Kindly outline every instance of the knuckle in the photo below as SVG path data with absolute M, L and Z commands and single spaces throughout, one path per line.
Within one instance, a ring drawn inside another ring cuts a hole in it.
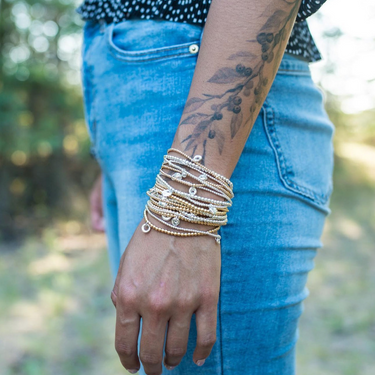
M 158 314 L 163 313 L 169 310 L 171 304 L 165 299 L 161 297 L 150 297 L 149 301 L 148 302 L 148 306 L 150 310 Z
M 172 357 L 180 357 L 184 356 L 186 352 L 186 348 L 177 346 L 175 347 L 170 347 L 166 348 L 165 352 L 167 356 Z
M 121 356 L 123 356 L 132 357 L 136 352 L 135 348 L 134 347 L 126 343 L 122 342 L 116 342 L 115 345 L 116 352 Z
M 141 362 L 145 365 L 154 366 L 162 363 L 162 358 L 157 354 L 148 352 L 144 352 L 140 354 L 140 358 Z
M 180 298 L 176 303 L 177 309 L 182 312 L 188 312 L 193 308 L 194 304 L 194 300 L 191 298 Z
M 213 305 L 217 303 L 218 295 L 215 290 L 211 288 L 206 288 L 208 289 L 203 290 L 201 295 L 202 301 L 204 304 L 208 304 Z
M 138 299 L 136 294 L 134 290 L 130 288 L 124 287 L 126 288 L 122 288 L 120 295 L 118 297 L 122 306 L 127 306 L 131 307 L 135 306 L 136 303 Z
M 216 340 L 216 333 L 213 332 L 208 334 L 199 339 L 198 344 L 200 347 L 205 348 L 209 348 L 213 346 L 215 344 Z

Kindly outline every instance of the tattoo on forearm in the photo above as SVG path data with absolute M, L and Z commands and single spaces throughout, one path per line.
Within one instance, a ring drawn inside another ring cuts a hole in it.
M 186 102 L 183 113 L 186 117 L 180 122 L 180 126 L 194 125 L 193 132 L 181 141 L 185 152 L 190 151 L 193 156 L 198 148 L 204 164 L 207 142 L 216 142 L 220 155 L 224 148 L 227 133 L 223 127 L 229 125 L 231 140 L 235 137 L 241 127 L 249 123 L 253 124 L 254 115 L 262 104 L 268 91 L 270 73 L 264 74 L 265 65 L 274 62 L 271 66 L 272 78 L 276 75 L 278 66 L 275 62 L 280 60 L 284 51 L 281 47 L 284 41 L 289 35 L 291 28 L 290 22 L 294 22 L 299 6 L 300 0 L 279 0 L 284 4 L 283 9 L 275 10 L 272 15 L 267 17 L 266 21 L 256 36 L 256 39 L 246 41 L 258 47 L 251 47 L 254 53 L 247 51 L 239 51 L 226 59 L 230 61 L 230 66 L 219 68 L 208 81 L 216 85 L 233 84 L 221 94 L 213 95 L 204 93 L 202 97 L 192 97 Z M 243 108 L 243 97 L 253 97 L 246 100 L 250 104 L 250 108 Z M 212 105 L 207 112 L 202 111 L 201 107 L 207 103 Z M 259 54 L 256 48 L 260 49 Z

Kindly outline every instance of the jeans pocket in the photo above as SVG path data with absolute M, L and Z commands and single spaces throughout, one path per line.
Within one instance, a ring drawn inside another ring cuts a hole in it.
M 196 56 L 199 51 L 203 30 L 203 26 L 189 24 L 164 20 L 140 20 L 127 20 L 114 24 L 109 24 L 106 31 L 107 35 L 108 48 L 112 56 L 120 60 L 130 62 L 155 61 L 178 57 L 183 57 Z
M 327 206 L 333 187 L 332 179 L 333 163 L 333 146 L 332 139 L 334 131 L 334 127 L 324 108 L 323 95 L 312 80 L 310 75 L 287 74 L 277 76 L 268 96 L 263 105 L 265 130 L 270 144 L 274 153 L 280 178 L 285 188 L 320 206 Z

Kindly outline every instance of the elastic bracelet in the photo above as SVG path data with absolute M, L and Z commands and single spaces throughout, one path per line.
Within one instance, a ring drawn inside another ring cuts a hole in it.
M 227 216 L 228 208 L 232 205 L 233 191 L 233 183 L 225 177 L 201 164 L 202 156 L 198 155 L 191 157 L 179 150 L 170 148 L 164 158 L 162 165 L 156 177 L 154 186 L 146 192 L 149 197 L 144 210 L 144 223 L 141 228 L 144 233 L 148 233 L 152 229 L 169 235 L 185 237 L 208 235 L 214 237 L 216 242 L 220 243 L 221 237 L 217 232 L 221 226 L 226 225 L 228 220 Z M 207 230 L 201 230 L 180 226 L 182 221 L 215 228 Z M 170 185 L 164 177 L 179 182 L 185 189 L 189 188 L 187 192 Z M 220 200 L 209 198 L 199 195 L 200 190 L 205 191 L 224 199 Z M 148 215 L 172 230 L 161 228 L 150 221 Z M 167 154 L 173 151 L 182 155 L 185 159 Z M 188 177 L 198 182 L 184 181 Z M 172 170 L 173 174 L 166 173 L 164 169 Z M 190 172 L 188 168 L 195 173 Z

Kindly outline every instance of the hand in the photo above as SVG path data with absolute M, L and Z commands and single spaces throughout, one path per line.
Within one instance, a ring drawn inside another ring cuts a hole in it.
M 216 340 L 217 309 L 220 287 L 221 257 L 220 246 L 211 236 L 178 237 L 151 230 L 147 235 L 141 231 L 142 219 L 121 258 L 119 269 L 111 297 L 116 309 L 116 328 L 115 347 L 123 366 L 130 372 L 134 373 L 139 369 L 141 360 L 147 375 L 162 374 L 163 347 L 167 323 L 169 321 L 164 362 L 166 367 L 178 365 L 186 352 L 192 314 L 196 313 L 197 337 L 196 347 L 193 356 L 193 361 L 199 365 L 208 357 Z M 137 353 L 137 343 L 142 315 L 142 333 L 139 359 Z
M 103 211 L 102 196 L 102 175 L 100 174 L 94 184 L 90 197 L 90 209 L 91 225 L 94 230 L 100 232 L 105 232 L 104 223 Z

